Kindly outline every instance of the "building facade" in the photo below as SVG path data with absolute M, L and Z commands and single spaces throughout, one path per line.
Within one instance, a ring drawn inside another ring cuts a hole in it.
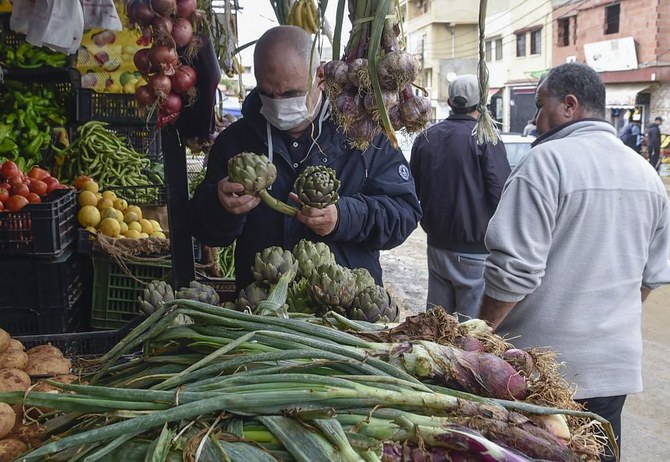
M 553 37 L 554 49 L 554 65 L 572 61 L 586 63 L 598 71 L 606 86 L 607 118 L 619 129 L 629 118 L 641 122 L 643 128 L 657 116 L 663 117 L 666 125 L 670 119 L 670 37 L 670 0 L 624 0 L 604 2 L 595 0 L 567 1 L 554 1 L 554 20 L 556 25 Z

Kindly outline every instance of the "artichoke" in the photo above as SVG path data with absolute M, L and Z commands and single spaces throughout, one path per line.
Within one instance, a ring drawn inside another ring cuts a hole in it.
M 175 298 L 180 299 L 185 299 L 198 301 L 214 305 L 219 305 L 220 301 L 220 297 L 214 288 L 208 285 L 200 283 L 196 281 L 191 281 L 188 287 L 183 287 L 175 294 Z
M 270 162 L 267 156 L 248 152 L 243 152 L 231 158 L 228 162 L 228 172 L 230 181 L 243 185 L 245 194 L 255 195 L 259 195 L 264 202 L 273 209 L 281 213 L 294 217 L 298 210 L 271 196 L 266 189 L 273 184 L 276 179 L 277 173 L 276 166 Z
M 372 322 L 381 322 L 385 323 L 397 321 L 399 314 L 399 308 L 385 288 L 376 285 L 364 289 L 355 297 L 351 306 L 347 313 L 347 317 L 351 319 Z
M 238 298 L 235 303 L 235 310 L 244 311 L 248 309 L 253 311 L 259 302 L 267 299 L 269 292 L 269 287 L 262 283 L 256 281 L 240 291 Z
M 302 239 L 294 246 L 292 254 L 298 263 L 298 269 L 297 278 L 309 278 L 311 274 L 319 265 L 327 263 L 335 263 L 335 257 L 328 246 L 322 242 L 313 242 L 306 239 Z
M 316 208 L 322 209 L 337 202 L 339 198 L 338 192 L 341 182 L 337 179 L 335 170 L 327 167 L 319 166 L 308 166 L 305 170 L 296 180 L 294 184 L 294 190 L 304 205 Z
M 355 279 L 356 289 L 357 294 L 366 288 L 375 286 L 376 284 L 374 279 L 366 268 L 356 268 L 352 270 Z
M 313 304 L 309 302 L 307 290 L 308 282 L 306 279 L 301 279 L 291 283 L 288 289 L 287 301 L 286 301 L 288 308 L 288 312 L 297 313 L 316 314 L 316 310 L 313 308 Z
M 164 303 L 174 300 L 175 296 L 172 287 L 164 281 L 153 280 L 143 289 L 142 294 L 138 299 L 140 310 L 144 315 L 148 316 L 158 309 Z
M 290 251 L 277 246 L 271 246 L 261 251 L 256 254 L 254 264 L 251 268 L 255 280 L 270 285 L 276 284 L 281 276 L 286 273 L 291 273 L 289 279 L 293 279 L 298 269 L 298 264 Z
M 343 313 L 350 307 L 356 293 L 355 279 L 352 273 L 349 269 L 333 263 L 319 265 L 315 271 L 311 273 L 307 289 L 310 298 L 322 311 L 332 310 Z

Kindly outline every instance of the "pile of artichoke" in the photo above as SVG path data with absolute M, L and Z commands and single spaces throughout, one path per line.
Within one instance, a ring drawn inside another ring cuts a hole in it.
M 265 249 L 257 254 L 252 269 L 255 281 L 241 291 L 237 301 L 232 306 L 239 310 L 247 310 L 255 313 L 257 305 L 267 299 L 273 286 L 286 274 L 292 281 L 287 288 L 286 306 L 289 313 L 297 313 L 322 315 L 329 311 L 333 311 L 343 315 L 350 319 L 372 322 L 392 322 L 398 320 L 399 308 L 384 288 L 376 285 L 370 273 L 364 268 L 349 269 L 338 264 L 333 254 L 325 243 L 303 239 L 290 251 L 275 246 Z

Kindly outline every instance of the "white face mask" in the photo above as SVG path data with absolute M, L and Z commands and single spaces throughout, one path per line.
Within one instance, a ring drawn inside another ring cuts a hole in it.
M 319 98 L 312 111 L 309 111 L 306 104 L 307 100 L 307 95 L 289 98 L 275 99 L 263 95 L 259 95 L 262 103 L 261 113 L 271 125 L 282 131 L 293 129 L 311 120 L 318 109 L 321 98 L 321 93 L 318 89 L 314 91 L 319 91 Z

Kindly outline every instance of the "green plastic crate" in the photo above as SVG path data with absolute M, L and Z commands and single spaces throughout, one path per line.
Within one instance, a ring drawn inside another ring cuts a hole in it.
M 172 273 L 171 262 L 160 261 L 148 262 L 132 260 L 123 260 L 125 268 L 120 265 L 112 258 L 95 254 L 93 258 L 94 273 L 91 318 L 91 327 L 98 329 L 119 329 L 132 320 L 139 314 L 138 299 L 146 285 L 153 280 L 162 280 L 172 284 Z

